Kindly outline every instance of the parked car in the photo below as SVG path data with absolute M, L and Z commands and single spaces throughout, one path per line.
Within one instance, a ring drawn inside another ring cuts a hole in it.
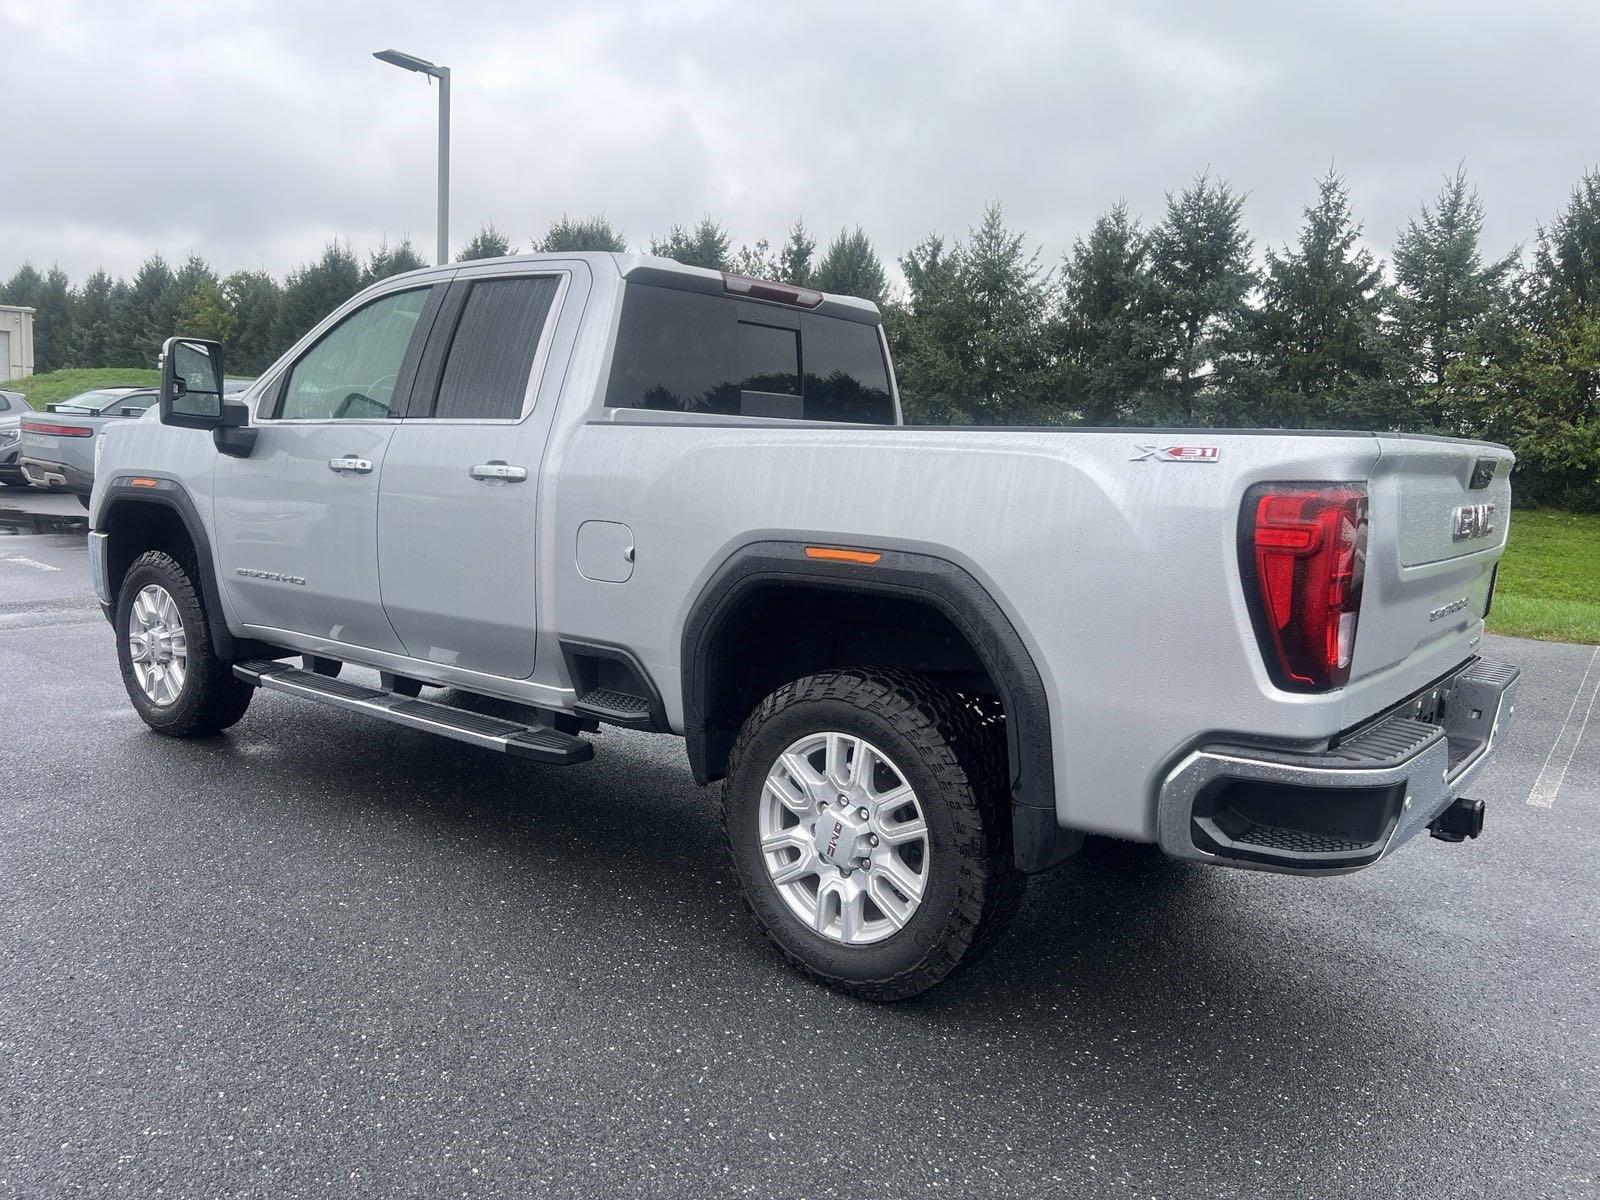
M 111 421 L 141 417 L 157 402 L 157 390 L 146 387 L 115 387 L 90 390 L 48 408 L 46 412 L 25 417 L 21 423 L 20 469 L 26 481 L 37 486 L 63 488 L 74 493 L 87 509 L 93 483 L 96 437 Z M 228 395 L 243 391 L 252 380 L 228 378 L 224 385 Z
M 27 487 L 27 481 L 22 474 L 19 461 L 20 455 L 20 420 L 24 413 L 32 411 L 22 394 L 14 391 L 0 390 L 0 485 L 13 488 Z
M 932 986 L 990 942 L 1017 907 L 1024 876 L 1061 862 L 1091 833 L 1153 844 L 1178 861 L 1315 876 L 1371 866 L 1425 830 L 1448 842 L 1478 836 L 1484 809 L 1463 792 L 1502 735 L 1519 672 L 1480 656 L 1495 567 L 1505 543 L 1512 453 L 1495 444 L 1389 433 L 904 427 L 877 308 L 862 301 L 626 255 L 564 253 L 447 266 L 378 282 L 323 320 L 238 400 L 221 395 L 219 344 L 173 338 L 164 354 L 160 419 L 110 423 L 91 510 L 90 563 L 132 705 L 151 728 L 177 738 L 214 733 L 241 720 L 259 687 L 546 764 L 581 763 L 602 723 L 683 735 L 697 781 L 723 780 L 722 815 L 735 878 L 763 931 L 787 959 L 829 984 L 872 999 L 899 999 Z M 423 685 L 520 703 L 518 721 L 416 697 Z M 380 687 L 332 678 L 347 663 L 378 670 Z

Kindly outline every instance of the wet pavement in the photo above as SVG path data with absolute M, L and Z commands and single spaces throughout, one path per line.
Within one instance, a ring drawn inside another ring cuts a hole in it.
M 1592 1197 L 1600 1192 L 1600 720 L 1591 721 L 1600 656 L 1593 648 L 1489 638 L 1486 651 L 1526 670 L 1515 727 L 1472 791 L 1490 805 L 1485 837 L 1457 847 L 1421 839 L 1375 870 L 1323 881 L 1084 857 L 1033 881 L 1018 920 L 987 961 L 917 1001 L 885 1008 L 854 1002 L 798 978 L 773 955 L 740 909 L 710 794 L 693 786 L 677 739 L 615 730 L 596 736 L 596 761 L 567 770 L 541 767 L 279 695 L 263 694 L 226 736 L 176 743 L 148 732 L 127 705 L 108 628 L 89 592 L 81 532 L 53 525 L 0 542 L 0 1171 L 0 1197 L 705 1197 Z M 41 520 L 82 520 L 71 497 L 38 497 Z

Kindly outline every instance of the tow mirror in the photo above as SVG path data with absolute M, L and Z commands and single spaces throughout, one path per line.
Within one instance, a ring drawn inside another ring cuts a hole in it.
M 179 427 L 211 430 L 214 443 L 220 452 L 235 457 L 250 457 L 258 433 L 250 424 L 250 410 L 246 404 L 225 400 L 221 346 L 219 342 L 175 336 L 164 343 L 160 364 L 159 415 L 163 424 Z
M 159 403 L 161 422 L 171 426 L 214 430 L 224 426 L 222 348 L 218 342 L 174 336 L 164 343 L 161 359 Z

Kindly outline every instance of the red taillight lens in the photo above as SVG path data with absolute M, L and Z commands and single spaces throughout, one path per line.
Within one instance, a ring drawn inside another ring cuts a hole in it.
M 92 428 L 80 426 L 72 426 L 30 419 L 23 419 L 20 424 L 23 431 L 56 436 L 73 437 L 91 437 L 95 434 Z
M 1250 488 L 1244 503 L 1242 554 L 1247 595 L 1269 669 L 1279 687 L 1316 692 L 1342 686 L 1348 681 L 1360 607 L 1368 526 L 1366 489 L 1361 484 L 1265 484 Z

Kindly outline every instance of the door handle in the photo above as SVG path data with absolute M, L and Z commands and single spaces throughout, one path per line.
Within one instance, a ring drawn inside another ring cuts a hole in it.
M 528 471 L 525 467 L 510 465 L 500 460 L 492 460 L 487 463 L 472 466 L 469 470 L 470 478 L 486 481 L 520 482 L 528 479 Z
M 371 461 L 358 457 L 348 456 L 328 459 L 328 467 L 335 472 L 347 472 L 357 474 L 371 473 L 373 466 Z

